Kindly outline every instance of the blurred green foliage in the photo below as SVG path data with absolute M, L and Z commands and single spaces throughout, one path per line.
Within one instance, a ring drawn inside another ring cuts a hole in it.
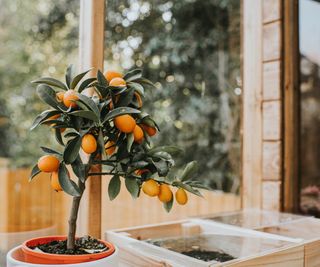
M 141 66 L 145 71 L 144 76 L 157 83 L 158 89 L 153 90 L 144 101 L 147 108 L 159 123 L 162 133 L 154 142 L 165 144 L 175 144 L 184 148 L 185 153 L 178 164 L 194 160 L 198 160 L 200 167 L 199 179 L 203 179 L 213 188 L 236 192 L 239 188 L 240 160 L 240 109 L 241 95 L 240 64 L 240 1 L 228 0 L 176 0 L 172 1 L 162 0 L 108 0 L 106 15 L 105 48 L 105 69 L 125 70 Z M 36 148 L 38 143 L 50 142 L 44 131 L 37 130 L 37 134 L 30 135 L 27 130 L 31 123 L 31 118 L 44 107 L 37 101 L 33 90 L 28 82 L 34 78 L 47 75 L 59 78 L 68 63 L 76 63 L 78 41 L 77 37 L 79 6 L 79 0 L 63 0 L 57 1 L 41 0 L 19 1 L 1 0 L 0 38 L 5 42 L 0 48 L 0 87 L 2 91 L 0 98 L 5 102 L 6 114 L 10 114 L 10 154 L 15 160 L 16 166 L 29 165 L 40 152 Z

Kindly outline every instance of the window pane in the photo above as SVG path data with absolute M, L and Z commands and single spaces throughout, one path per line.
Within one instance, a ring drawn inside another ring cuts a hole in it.
M 138 1 L 108 1 L 107 13 L 106 52 L 107 67 L 119 69 L 143 68 L 146 76 L 157 84 L 157 89 L 148 89 L 144 100 L 145 110 L 153 114 L 160 126 L 161 134 L 155 138 L 155 144 L 173 144 L 184 148 L 185 154 L 179 158 L 178 166 L 193 160 L 197 160 L 200 166 L 200 170 L 198 179 L 203 180 L 212 188 L 232 192 L 238 192 L 240 168 L 240 136 L 239 131 L 241 90 L 240 71 L 240 1 Z
M 320 128 L 320 54 L 319 46 L 320 42 L 320 21 L 318 17 L 320 13 L 320 1 L 300 0 L 300 22 L 300 27 L 299 31 L 300 37 L 300 54 L 301 60 L 300 65 L 301 83 L 300 87 L 301 97 L 301 183 L 302 187 L 301 196 L 301 208 L 303 212 L 315 215 L 320 217 L 320 167 L 319 163 L 320 155 L 320 140 L 319 136 Z

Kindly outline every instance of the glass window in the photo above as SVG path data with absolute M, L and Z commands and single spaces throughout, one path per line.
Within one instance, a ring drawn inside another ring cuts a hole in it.
M 301 184 L 302 188 L 300 206 L 301 210 L 305 213 L 320 216 L 320 167 L 319 163 L 320 155 L 320 139 L 319 137 L 320 125 L 320 52 L 319 48 L 320 42 L 320 21 L 318 17 L 320 13 L 320 2 L 311 0 L 300 0 L 300 10 L 299 19 L 300 27 L 299 32 L 300 44 L 300 78 L 301 82 L 300 86 L 301 100 L 301 153 Z

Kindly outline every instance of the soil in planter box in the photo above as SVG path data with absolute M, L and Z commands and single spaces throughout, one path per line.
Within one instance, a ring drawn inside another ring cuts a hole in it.
M 102 243 L 100 241 L 89 236 L 85 236 L 80 238 L 76 240 L 75 249 L 73 250 L 68 250 L 67 247 L 67 240 L 59 241 L 53 241 L 49 243 L 45 244 L 39 245 L 36 247 L 31 247 L 31 249 L 38 249 L 46 253 L 55 254 L 77 255 L 88 254 L 98 253 L 106 251 L 108 248 Z
M 235 258 L 228 254 L 222 252 L 212 251 L 196 250 L 192 250 L 190 251 L 182 251 L 181 253 L 188 256 L 207 262 L 214 260 L 220 262 L 224 262 L 229 261 L 235 259 Z

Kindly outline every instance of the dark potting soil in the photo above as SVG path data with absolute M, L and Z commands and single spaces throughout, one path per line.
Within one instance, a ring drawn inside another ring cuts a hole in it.
M 234 259 L 235 258 L 230 255 L 222 252 L 212 251 L 196 250 L 192 250 L 190 251 L 186 251 L 180 252 L 183 254 L 206 262 L 214 260 L 220 262 L 224 262 L 229 261 Z
M 36 246 L 37 247 L 31 247 L 31 249 L 35 249 L 37 248 L 46 253 L 54 254 L 75 255 L 89 254 L 103 252 L 107 250 L 108 248 L 102 243 L 98 240 L 89 236 L 85 236 L 76 240 L 75 249 L 73 250 L 68 250 L 67 247 L 67 240 L 59 241 L 53 241 L 49 243 Z

